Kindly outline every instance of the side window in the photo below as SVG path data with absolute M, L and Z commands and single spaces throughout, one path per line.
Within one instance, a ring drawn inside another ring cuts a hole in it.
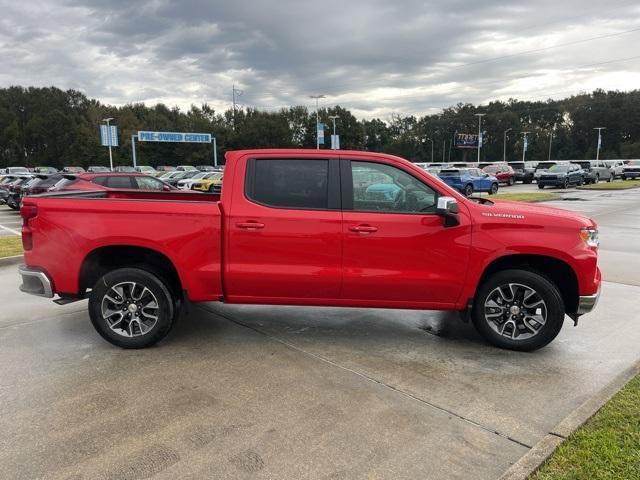
M 282 159 L 257 159 L 251 161 L 253 166 L 247 170 L 247 196 L 254 201 L 269 206 L 285 208 L 316 209 L 328 209 L 328 183 L 329 161 L 320 159 Z
M 389 165 L 370 162 L 352 161 L 351 167 L 353 186 L 353 210 L 360 211 L 398 213 L 434 213 L 437 202 L 437 195 L 435 191 L 411 175 L 398 168 Z
M 164 184 L 156 179 L 151 177 L 135 176 L 134 179 L 138 189 L 149 190 L 162 190 Z
M 111 177 L 106 177 L 107 181 L 106 186 L 110 188 L 121 189 L 129 189 L 133 188 L 131 182 L 131 178 L 128 176 L 113 176 Z
M 91 182 L 99 185 L 106 186 L 107 178 L 108 177 L 95 177 Z

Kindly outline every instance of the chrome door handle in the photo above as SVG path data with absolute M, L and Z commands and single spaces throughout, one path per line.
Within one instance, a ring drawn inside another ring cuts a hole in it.
M 255 230 L 264 228 L 265 225 L 262 223 L 250 221 L 246 222 L 242 222 L 236 223 L 236 226 L 241 229 L 251 230 Z
M 353 232 L 362 233 L 372 233 L 377 232 L 378 228 L 374 226 L 366 225 L 356 225 L 358 226 L 353 226 L 349 227 L 349 230 Z

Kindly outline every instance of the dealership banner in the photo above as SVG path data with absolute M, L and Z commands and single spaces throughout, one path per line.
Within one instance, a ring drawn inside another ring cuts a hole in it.
M 465 149 L 477 149 L 479 144 L 478 139 L 478 134 L 457 133 L 454 140 L 454 144 L 456 148 Z

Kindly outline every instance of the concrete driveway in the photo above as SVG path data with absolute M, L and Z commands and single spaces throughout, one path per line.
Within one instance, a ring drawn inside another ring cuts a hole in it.
M 602 231 L 603 297 L 595 312 L 582 318 L 577 329 L 568 319 L 559 337 L 545 349 L 529 354 L 498 350 L 485 344 L 473 330 L 454 315 L 427 312 L 293 307 L 235 307 L 212 304 L 195 307 L 159 347 L 141 351 L 125 351 L 107 345 L 91 328 L 83 302 L 60 307 L 46 300 L 19 294 L 15 267 L 0 268 L 1 309 L 0 314 L 0 470 L 6 478 L 114 479 L 287 478 L 378 478 L 491 479 L 500 475 L 585 400 L 605 387 L 620 371 L 640 361 L 637 299 L 640 294 L 640 211 L 640 190 L 616 193 L 571 191 L 556 205 L 594 215 Z

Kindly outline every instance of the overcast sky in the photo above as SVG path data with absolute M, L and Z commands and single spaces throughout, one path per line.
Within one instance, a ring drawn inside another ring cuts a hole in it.
M 310 94 L 326 94 L 323 105 L 341 104 L 353 110 L 358 117 L 388 117 L 391 113 L 412 114 L 432 113 L 459 102 L 481 103 L 510 97 L 533 100 L 563 97 L 597 88 L 627 90 L 640 87 L 640 1 L 575 0 L 498 1 L 330 0 L 312 2 L 296 0 L 181 0 L 78 0 L 0 0 L 0 87 L 12 85 L 72 87 L 106 103 L 159 102 L 182 107 L 207 102 L 219 111 L 230 107 L 232 84 L 243 91 L 238 103 L 269 110 L 291 105 L 311 105 Z

